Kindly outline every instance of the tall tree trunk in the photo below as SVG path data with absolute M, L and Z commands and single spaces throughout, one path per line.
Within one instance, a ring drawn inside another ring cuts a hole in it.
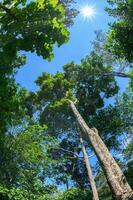
M 80 114 L 72 101 L 70 101 L 70 106 L 75 116 L 77 121 L 83 132 L 86 139 L 90 141 L 93 148 L 98 158 L 104 172 L 113 195 L 114 195 L 114 199 L 119 200 L 133 200 L 133 192 L 120 168 L 108 150 L 106 146 L 100 137 L 97 130 L 89 128 L 88 126 Z
M 82 146 L 82 148 L 83 156 L 85 164 L 87 171 L 88 177 L 91 187 L 93 195 L 93 200 L 99 200 L 98 194 L 94 178 L 92 172 L 90 164 L 86 150 L 86 148 L 84 144 L 84 142 L 81 136 L 80 137 L 80 142 Z

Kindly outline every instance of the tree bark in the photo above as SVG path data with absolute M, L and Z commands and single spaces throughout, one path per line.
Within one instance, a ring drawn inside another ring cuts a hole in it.
M 84 159 L 85 164 L 87 171 L 88 177 L 91 187 L 93 195 L 93 200 L 99 200 L 98 194 L 94 178 L 92 172 L 90 164 L 86 150 L 86 148 L 83 141 L 82 137 L 80 135 L 80 142 L 82 146 L 83 157 Z
M 89 139 L 97 157 L 98 157 L 99 161 L 104 172 L 113 195 L 114 195 L 114 199 L 119 200 L 133 200 L 133 192 L 126 179 L 123 173 L 113 157 L 112 156 L 104 143 L 100 137 L 97 130 L 95 128 L 93 129 L 89 128 L 88 126 L 80 114 L 72 101 L 70 101 L 70 106 L 75 116 L 78 123 L 82 130 L 84 134 L 83 136 L 88 140 Z

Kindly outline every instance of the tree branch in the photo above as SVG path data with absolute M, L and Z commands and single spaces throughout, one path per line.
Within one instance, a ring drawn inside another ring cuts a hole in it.
M 104 73 L 100 73 L 102 74 L 98 73 L 102 76 L 114 76 L 126 78 L 130 78 L 131 77 L 127 74 L 123 72 L 117 72 L 114 71 L 110 72 L 105 73 L 107 72 Z
M 4 11 L 15 19 L 16 19 L 16 17 L 11 11 L 11 9 L 10 9 L 1 3 L 0 4 L 0 10 Z
M 0 10 L 2 10 L 8 13 L 10 13 L 10 9 L 6 7 L 6 6 L 1 3 L 0 4 Z
M 67 150 L 63 148 L 55 148 L 58 150 L 62 150 L 63 151 L 71 154 L 75 156 L 73 157 L 76 157 L 80 159 L 82 159 L 84 158 L 80 156 L 76 153 L 72 151 Z M 94 153 L 88 156 L 90 158 L 94 156 L 95 154 Z

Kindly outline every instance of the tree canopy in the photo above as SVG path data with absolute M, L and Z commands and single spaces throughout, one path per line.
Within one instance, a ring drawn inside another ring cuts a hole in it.
M 116 57 L 120 59 L 121 58 L 126 60 L 132 63 L 133 59 L 133 52 L 132 48 L 133 44 L 133 37 L 132 39 L 133 31 L 133 22 L 132 24 L 133 18 L 133 1 L 131 0 L 124 1 L 124 0 L 119 1 L 111 0 L 106 1 L 108 2 L 110 6 L 107 8 L 106 9 L 110 16 L 111 16 L 115 17 L 117 21 L 113 22 L 110 26 L 110 28 L 108 34 L 108 40 L 107 47 L 109 51 L 113 53 Z
M 88 176 L 83 148 L 83 144 L 91 165 L 93 178 L 95 180 L 98 193 L 100 200 L 129 200 L 129 195 L 132 196 L 133 182 L 133 162 L 132 158 L 133 150 L 133 99 L 132 95 L 133 77 L 132 69 L 133 53 L 132 49 L 133 43 L 132 34 L 133 36 L 133 0 L 123 1 L 108 0 L 108 8 L 105 10 L 116 19 L 111 25 L 110 23 L 108 32 L 105 34 L 100 31 L 95 31 L 96 37 L 92 44 L 92 51 L 78 63 L 71 61 L 65 64 L 62 71 L 53 74 L 45 72 L 40 75 L 35 82 L 39 89 L 33 92 L 16 83 L 15 75 L 18 71 L 27 61 L 27 52 L 33 53 L 49 61 L 54 57 L 54 47 L 59 46 L 69 41 L 69 27 L 73 25 L 74 19 L 79 12 L 75 8 L 75 0 L 70 0 L 2 0 L 0 3 L 0 164 L 0 200 L 73 200 L 78 199 L 82 200 L 95 199 L 91 185 L 91 181 Z M 125 92 L 120 93 L 121 86 L 118 82 L 118 76 L 122 80 L 126 78 L 128 80 L 128 87 Z M 111 99 L 111 104 L 107 102 Z M 122 67 L 118 67 L 121 63 Z

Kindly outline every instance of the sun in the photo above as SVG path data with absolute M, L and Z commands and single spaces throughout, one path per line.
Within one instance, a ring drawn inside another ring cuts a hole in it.
M 85 18 L 91 19 L 95 16 L 96 12 L 94 6 L 88 5 L 84 6 L 80 9 L 80 11 L 81 15 Z

